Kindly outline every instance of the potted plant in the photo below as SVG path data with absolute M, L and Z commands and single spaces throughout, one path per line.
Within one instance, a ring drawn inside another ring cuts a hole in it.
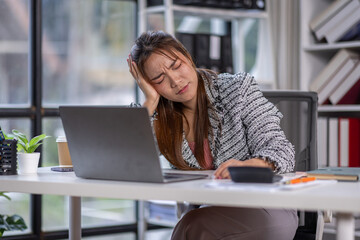
M 0 239 L 3 235 L 4 231 L 20 230 L 22 231 L 26 229 L 27 229 L 27 225 L 26 225 L 24 220 L 21 216 L 17 215 L 16 214 L 11 216 L 2 214 L 0 214 Z M 12 199 L 3 192 L 0 192 L 0 197 L 5 197 L 6 199 L 10 200 Z
M 15 130 L 12 130 L 13 135 L 17 140 L 18 163 L 18 172 L 21 174 L 36 173 L 39 162 L 40 157 L 40 153 L 35 151 L 42 143 L 43 140 L 49 137 L 44 134 L 42 134 L 33 138 L 29 140 L 28 139 L 25 134 L 22 133 L 17 130 L 13 129 Z

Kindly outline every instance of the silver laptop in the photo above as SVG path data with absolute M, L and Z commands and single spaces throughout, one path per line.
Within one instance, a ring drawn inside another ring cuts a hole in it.
M 200 174 L 163 174 L 161 167 L 158 149 L 154 137 L 146 108 L 115 107 L 103 106 L 59 106 L 60 114 L 67 139 L 74 170 L 76 176 L 83 178 L 126 181 L 160 183 L 198 179 L 207 177 L 206 175 Z

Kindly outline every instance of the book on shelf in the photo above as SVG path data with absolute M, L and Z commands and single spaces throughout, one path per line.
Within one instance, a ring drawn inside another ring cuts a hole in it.
M 343 20 L 347 18 L 355 12 L 356 14 L 356 10 L 360 5 L 360 4 L 359 0 L 352 0 L 339 7 L 337 10 L 334 15 L 333 15 L 324 22 L 319 28 L 314 31 L 315 35 L 318 40 L 322 40 L 330 31 L 340 25 Z
M 328 100 L 330 96 L 336 89 L 347 77 L 353 70 L 358 62 L 359 62 L 359 58 L 355 57 L 357 58 L 348 58 L 340 68 L 328 79 L 326 83 L 318 92 L 318 102 L 319 104 L 323 104 Z
M 317 125 L 317 138 L 318 158 L 318 166 L 320 167 L 324 167 L 328 166 L 327 160 L 328 158 L 327 144 L 328 136 L 328 123 L 327 118 L 318 118 Z
M 321 12 L 316 17 L 311 20 L 309 25 L 311 30 L 315 31 L 314 32 L 320 28 L 322 26 L 332 17 L 340 10 L 346 6 L 351 0 L 338 0 L 334 1 L 326 8 Z
M 332 104 L 355 104 L 360 103 L 360 62 L 358 62 L 354 69 L 351 72 L 340 84 L 336 90 L 330 95 L 329 100 Z
M 339 133 L 338 128 L 338 118 L 330 118 L 329 121 L 329 141 L 328 158 L 328 162 L 329 162 L 328 166 L 333 167 L 337 167 L 338 165 L 338 138 Z M 326 140 L 324 139 L 323 139 L 324 141 Z
M 360 118 L 329 118 L 329 119 L 320 117 L 318 120 L 318 157 L 318 167 L 360 167 Z
M 349 41 L 353 41 L 360 40 L 360 20 L 359 22 L 347 31 L 339 40 L 339 42 Z
M 306 172 L 308 177 L 317 177 L 315 178 L 320 179 L 329 180 L 330 179 L 342 181 L 359 181 L 360 173 L 360 168 L 340 167 L 329 167 L 325 168 L 321 168 L 314 170 L 313 170 Z
M 310 90 L 312 91 L 319 92 L 319 91 L 326 83 L 331 77 L 331 76 L 335 74 L 346 61 L 350 58 L 358 57 L 358 53 L 345 49 L 341 49 L 332 57 L 327 65 L 320 72 L 310 85 Z
M 349 135 L 349 140 L 348 151 L 349 151 L 348 155 L 349 159 L 348 166 L 351 167 L 360 167 L 360 119 L 358 118 L 349 118 L 349 132 L 348 137 Z
M 360 20 L 360 4 L 359 0 L 352 0 L 357 2 L 358 6 L 348 15 L 344 18 L 335 26 L 325 33 L 325 37 L 328 43 L 335 43 L 345 35 L 347 31 L 356 25 Z
M 349 119 L 347 118 L 339 118 L 338 124 L 339 122 L 338 130 L 339 128 L 338 151 L 338 166 L 345 167 L 349 167 Z

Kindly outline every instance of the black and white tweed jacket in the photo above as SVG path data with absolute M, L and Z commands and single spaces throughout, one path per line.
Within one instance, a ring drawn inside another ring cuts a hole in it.
M 208 110 L 212 131 L 209 135 L 209 142 L 216 169 L 220 164 L 232 158 L 243 161 L 255 157 L 267 157 L 269 161 L 274 163 L 275 167 L 275 172 L 280 173 L 288 172 L 293 170 L 295 162 L 294 157 L 294 147 L 286 138 L 284 133 L 280 127 L 280 122 L 282 115 L 277 108 L 264 97 L 253 77 L 246 73 L 242 72 L 234 75 L 228 74 L 220 74 L 214 77 L 210 83 L 204 78 L 205 87 L 208 98 L 213 107 Z M 185 161 L 192 167 L 201 168 L 193 154 L 184 136 L 183 139 L 182 154 Z

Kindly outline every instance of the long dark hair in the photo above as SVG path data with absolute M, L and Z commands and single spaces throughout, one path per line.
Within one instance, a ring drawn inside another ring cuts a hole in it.
M 136 63 L 141 74 L 148 80 L 144 70 L 144 65 L 146 61 L 152 53 L 159 53 L 163 55 L 171 54 L 175 59 L 179 53 L 186 57 L 190 62 L 192 66 L 197 73 L 198 80 L 197 97 L 197 105 L 195 115 L 194 129 L 195 139 L 195 156 L 200 166 L 205 168 L 204 148 L 204 140 L 208 137 L 210 126 L 208 111 L 211 107 L 205 91 L 204 81 L 209 81 L 212 76 L 213 72 L 205 69 L 197 69 L 190 54 L 180 42 L 172 36 L 162 31 L 150 31 L 142 34 L 136 41 L 131 50 L 131 57 Z M 178 169 L 194 169 L 186 163 L 182 156 L 183 126 L 183 118 L 189 127 L 188 122 L 183 112 L 183 104 L 171 101 L 161 96 L 156 110 L 158 114 L 157 119 L 154 123 L 154 128 L 156 135 L 159 149 L 168 161 Z

